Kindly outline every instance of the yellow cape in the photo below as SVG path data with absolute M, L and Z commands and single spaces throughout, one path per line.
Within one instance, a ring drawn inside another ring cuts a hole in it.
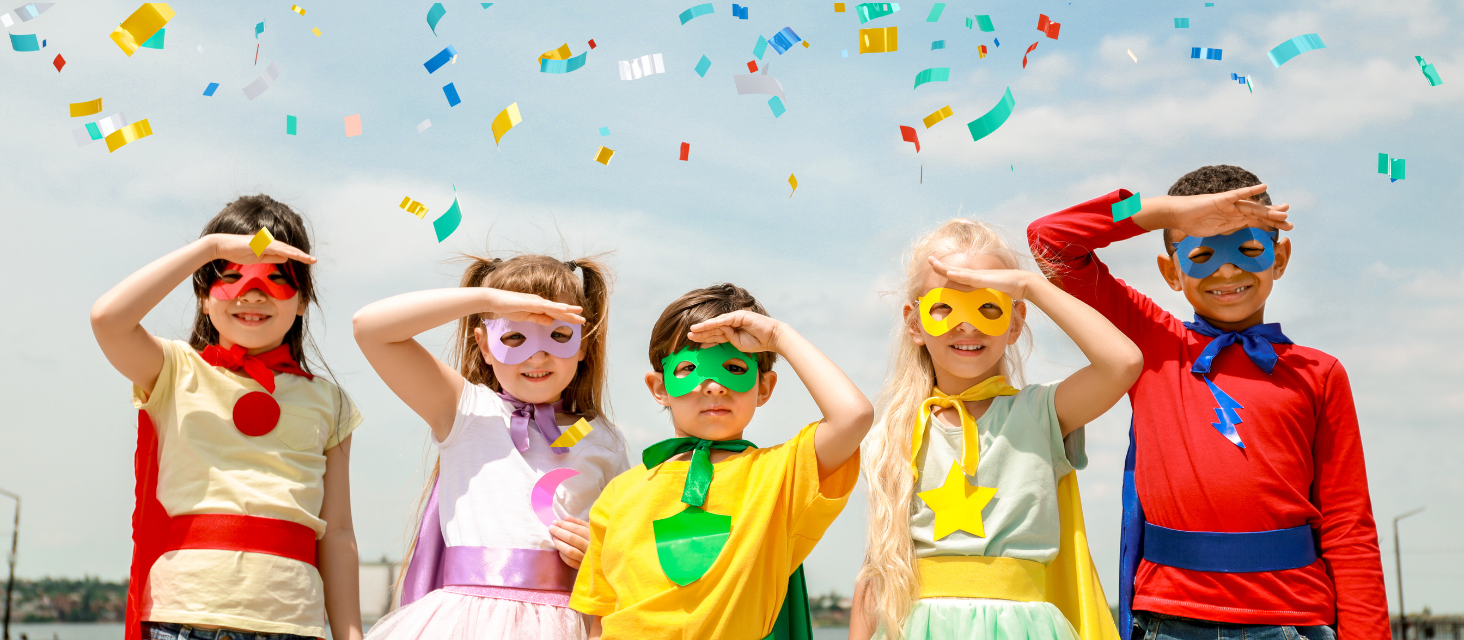
M 1076 630 L 1080 640 L 1116 640 L 1120 638 L 1089 550 L 1079 489 L 1075 472 L 1071 472 L 1059 482 L 1057 491 L 1061 526 L 1058 554 L 1046 567 L 1046 601 L 1056 606 L 1067 618 Z

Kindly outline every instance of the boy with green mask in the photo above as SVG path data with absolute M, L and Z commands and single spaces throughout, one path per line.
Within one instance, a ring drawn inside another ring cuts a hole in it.
M 591 542 L 576 583 L 570 607 L 595 617 L 590 638 L 812 638 L 800 565 L 844 506 L 858 478 L 858 447 L 872 424 L 873 406 L 837 366 L 788 325 L 772 319 L 751 295 L 735 285 L 724 284 L 688 292 L 665 309 L 653 329 L 647 385 L 658 403 L 670 409 L 676 436 L 645 449 L 642 464 L 610 482 L 591 511 Z M 792 441 L 763 449 L 741 438 L 756 409 L 768 400 L 778 380 L 772 369 L 777 354 L 786 357 L 824 415 L 821 420 L 805 427 Z

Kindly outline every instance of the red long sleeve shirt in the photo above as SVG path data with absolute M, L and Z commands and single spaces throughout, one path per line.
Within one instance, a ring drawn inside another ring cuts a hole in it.
M 1299 569 L 1246 573 L 1200 572 L 1142 562 L 1136 576 L 1133 609 L 1227 623 L 1286 625 L 1337 625 L 1342 640 L 1390 638 L 1383 578 L 1358 423 L 1348 377 L 1338 360 L 1316 349 L 1290 344 L 1274 344 L 1279 360 L 1270 376 L 1253 363 L 1238 344 L 1222 350 L 1212 363 L 1211 380 L 1244 407 L 1237 430 L 1246 448 L 1236 447 L 1214 428 L 1216 400 L 1201 377 L 1189 369 L 1212 338 L 1195 333 L 1144 295 L 1112 276 L 1093 251 L 1146 232 L 1130 219 L 1113 223 L 1110 205 L 1132 194 L 1124 189 L 1036 220 L 1027 229 L 1032 252 L 1055 270 L 1054 282 L 1104 315 L 1140 347 L 1145 357 L 1144 371 L 1129 392 L 1137 446 L 1135 484 L 1148 523 L 1184 531 L 1257 532 L 1311 525 L 1319 534 L 1320 560 Z

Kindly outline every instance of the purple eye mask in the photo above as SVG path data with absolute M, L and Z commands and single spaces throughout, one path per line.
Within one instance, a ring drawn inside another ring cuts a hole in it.
M 504 319 L 487 320 L 484 325 L 489 350 L 499 362 L 511 365 L 522 363 L 541 351 L 560 358 L 571 358 L 578 352 L 581 342 L 581 330 L 579 325 L 559 321 L 547 326 L 528 321 L 512 321 Z M 554 340 L 551 335 L 554 330 L 561 327 L 566 327 L 572 329 L 572 335 L 568 341 L 561 343 Z M 518 332 L 526 338 L 519 346 L 511 347 L 503 343 L 502 336 Z

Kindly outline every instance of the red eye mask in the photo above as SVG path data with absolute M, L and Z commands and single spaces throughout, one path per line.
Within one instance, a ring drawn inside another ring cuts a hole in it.
M 225 283 L 221 277 L 210 287 L 210 296 L 222 300 L 231 300 L 253 289 L 260 289 L 271 297 L 285 301 L 296 295 L 296 289 L 287 284 L 272 282 L 269 275 L 280 272 L 278 265 L 271 263 L 244 265 L 230 263 L 224 268 L 238 271 L 241 275 L 235 283 Z

